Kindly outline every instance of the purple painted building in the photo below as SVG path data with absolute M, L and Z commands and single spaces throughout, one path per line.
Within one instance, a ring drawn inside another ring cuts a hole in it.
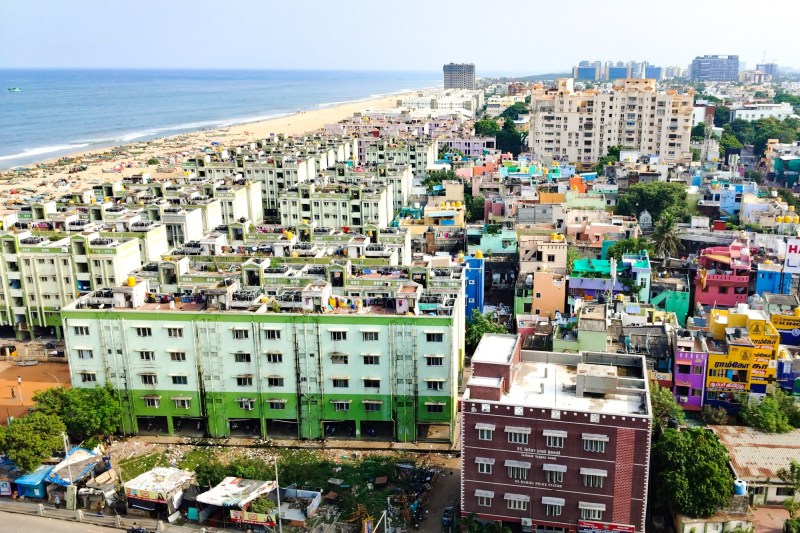
M 700 411 L 703 405 L 705 381 L 708 361 L 708 354 L 704 338 L 694 336 L 692 331 L 683 330 L 678 333 L 676 345 L 676 352 L 673 385 L 673 392 L 678 403 L 685 411 Z

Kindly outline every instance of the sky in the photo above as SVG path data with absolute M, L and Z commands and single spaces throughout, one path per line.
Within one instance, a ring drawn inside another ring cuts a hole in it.
M 355 0 L 0 0 L 0 68 L 125 68 L 375 70 L 437 71 L 447 62 L 475 62 L 478 75 L 516 75 L 566 71 L 580 60 L 645 60 L 657 66 L 687 66 L 697 54 L 736 54 L 751 68 L 764 57 L 783 66 L 799 66 L 797 33 L 784 27 L 779 16 L 797 10 L 796 0 L 775 0 L 766 8 L 753 1 L 733 0 Z

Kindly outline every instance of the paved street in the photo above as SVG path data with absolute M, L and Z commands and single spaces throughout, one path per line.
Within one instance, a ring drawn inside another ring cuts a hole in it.
M 90 524 L 80 523 L 43 517 L 31 516 L 22 514 L 10 513 L 0 511 L 0 529 L 5 533 L 26 533 L 46 531 L 50 533 L 121 533 L 121 529 L 103 527 Z

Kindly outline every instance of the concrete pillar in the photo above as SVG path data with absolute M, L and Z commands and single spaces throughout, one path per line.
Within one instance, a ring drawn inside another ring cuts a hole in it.
M 83 511 L 81 510 L 77 510 L 76 513 L 76 520 L 80 522 L 82 522 L 84 519 Z
M 44 514 L 44 505 L 42 504 L 38 504 L 37 509 L 37 514 L 41 516 L 45 515 Z

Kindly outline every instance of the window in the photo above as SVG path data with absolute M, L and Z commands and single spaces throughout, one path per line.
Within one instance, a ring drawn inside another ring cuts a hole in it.
M 138 327 L 137 326 L 136 331 L 137 336 L 142 337 L 151 337 L 152 335 L 152 328 L 148 327 Z
M 272 376 L 267 378 L 267 385 L 270 387 L 283 387 L 284 385 L 284 379 L 285 378 L 281 377 Z
M 478 501 L 478 505 L 484 507 L 490 507 L 492 504 L 492 500 L 494 496 L 494 493 L 490 491 L 476 490 L 475 495 Z
M 78 336 L 88 336 L 89 334 L 89 327 L 87 326 L 77 326 L 73 328 L 74 334 Z
M 693 365 L 692 368 L 692 374 L 699 375 L 704 373 L 702 364 L 700 365 Z
M 269 403 L 269 408 L 275 410 L 284 410 L 286 405 L 286 401 L 284 400 L 270 400 Z
M 177 385 L 187 385 L 188 383 L 188 377 L 185 375 L 173 375 L 172 377 L 171 375 L 172 383 L 172 384 Z
M 365 331 L 366 332 L 362 332 L 362 340 L 366 342 L 374 341 L 378 341 L 379 339 L 379 333 L 377 332 Z
M 443 342 L 443 333 L 426 333 L 426 341 L 430 343 L 435 342 L 439 343 Z
M 268 363 L 282 363 L 282 353 L 276 352 L 265 353 L 266 359 Z
M 776 490 L 776 496 L 780 496 L 789 497 L 794 495 L 795 491 L 793 487 L 777 487 Z
M 605 504 L 599 504 L 583 502 L 579 502 L 579 506 L 581 519 L 586 520 L 602 520 L 602 516 L 605 509 Z
M 245 410 L 252 411 L 254 408 L 255 400 L 246 398 L 240 398 L 236 400 L 240 409 Z
M 495 429 L 495 425 L 479 423 L 475 426 L 478 431 L 478 440 L 491 441 L 493 438 L 493 433 Z
M 444 356 L 440 355 L 426 355 L 425 357 L 427 366 L 443 366 L 444 360 Z
M 375 401 L 365 400 L 363 403 L 365 412 L 378 412 L 381 411 L 382 401 Z
M 478 469 L 478 473 L 483 474 L 492 474 L 493 465 L 496 459 L 490 458 L 475 457 L 475 459 Z
M 178 409 L 189 409 L 191 404 L 191 399 L 187 398 L 174 398 L 175 406 Z
M 526 480 L 528 477 L 528 472 L 532 464 L 528 462 L 517 461 L 511 460 L 506 460 L 504 464 L 506 467 L 509 478 L 514 479 Z
M 145 350 L 144 351 L 140 351 L 140 360 L 147 361 L 152 361 L 155 359 L 154 352 Z
M 336 388 L 348 388 L 349 386 L 349 379 L 347 378 L 333 378 L 332 383 L 333 381 L 333 387 Z
M 88 349 L 79 349 L 77 350 L 78 354 L 79 359 L 92 359 L 93 357 L 93 351 Z
M 170 356 L 171 361 L 176 362 L 185 362 L 186 360 L 186 353 L 184 352 L 172 352 L 171 351 Z
M 155 408 L 159 408 L 160 404 L 160 398 L 154 397 L 145 397 L 143 398 L 145 406 L 146 407 Z
M 270 329 L 268 330 L 264 330 L 264 335 L 266 340 L 279 340 L 281 337 L 281 331 L 279 330 Z
M 80 375 L 82 383 L 96 382 L 96 374 L 93 372 L 84 372 L 80 373 Z
M 426 403 L 426 408 L 428 413 L 443 413 L 444 411 L 444 404 L 442 403 L 436 403 L 432 402 L 430 403 Z
M 565 502 L 564 498 L 542 497 L 542 503 L 545 507 L 545 512 L 546 516 L 561 516 Z
M 510 510 L 515 510 L 526 511 L 528 508 L 529 500 L 530 500 L 528 496 L 515 494 L 505 493 L 505 499 L 507 503 L 507 508 Z
M 552 464 L 544 464 L 543 469 L 545 472 L 546 483 L 550 483 L 559 484 L 563 482 L 564 474 L 568 468 L 564 465 Z
M 544 430 L 543 435 L 546 439 L 546 446 L 552 448 L 563 448 L 565 439 L 567 435 L 567 431 Z
M 345 412 L 349 411 L 350 407 L 350 402 L 348 401 L 333 401 L 334 411 L 339 412 Z
M 245 329 L 235 329 L 231 332 L 233 333 L 233 338 L 239 340 L 244 339 L 248 339 L 249 337 L 249 331 Z
M 141 375 L 142 384 L 147 385 L 153 385 L 157 384 L 157 376 L 154 374 L 145 374 Z
M 347 337 L 347 332 L 345 331 L 332 331 L 330 332 L 331 340 L 334 341 L 346 341 Z
M 236 378 L 236 382 L 237 386 L 252 386 L 253 382 L 253 380 L 252 376 L 237 376 Z
M 335 353 L 331 355 L 331 360 L 332 364 L 348 364 L 349 360 L 349 356 L 345 354 L 337 353 Z
M 379 365 L 379 356 L 377 355 L 364 355 L 363 358 L 363 364 L 366 365 Z
M 234 359 L 236 363 L 250 363 L 251 361 L 251 353 L 238 352 L 234 354 Z
M 548 253 L 547 260 L 549 262 L 555 262 L 555 255 L 549 254 Z
M 604 481 L 607 476 L 607 471 L 605 470 L 586 468 L 581 468 L 580 471 L 582 478 L 584 487 L 602 488 L 604 484 Z
M 426 380 L 427 388 L 427 390 L 438 391 L 442 391 L 443 389 L 443 380 Z
M 518 427 L 512 427 L 510 426 L 505 428 L 506 435 L 509 443 L 518 444 L 528 444 L 528 440 L 530 432 L 531 432 L 530 428 Z
M 606 444 L 609 439 L 607 435 L 589 434 L 583 434 L 583 447 L 584 451 L 599 453 L 605 453 Z
M 183 336 L 183 329 L 181 328 L 167 328 L 168 336 L 172 338 L 182 338 Z
M 364 381 L 364 387 L 367 388 L 380 388 L 380 379 L 372 378 L 365 378 Z

